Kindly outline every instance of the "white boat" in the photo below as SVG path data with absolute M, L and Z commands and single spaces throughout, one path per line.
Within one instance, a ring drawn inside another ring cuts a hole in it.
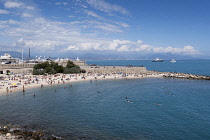
M 77 56 L 76 61 L 80 61 L 79 56 L 78 58 Z
M 169 62 L 174 63 L 177 61 L 173 59 Z
M 151 61 L 153 62 L 163 62 L 165 60 L 157 58 L 154 60 Z

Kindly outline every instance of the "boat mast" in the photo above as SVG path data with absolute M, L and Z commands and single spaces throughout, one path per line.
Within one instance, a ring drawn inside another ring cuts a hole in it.
M 30 61 L 30 47 L 29 50 L 29 60 L 27 61 Z

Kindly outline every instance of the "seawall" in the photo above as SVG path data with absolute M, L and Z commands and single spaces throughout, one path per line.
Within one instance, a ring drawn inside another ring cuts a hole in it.
M 128 74 L 140 74 L 145 73 L 147 72 L 146 67 L 139 67 L 123 66 L 81 66 L 81 68 L 86 70 L 86 73 L 108 73 L 115 74 L 119 73 Z

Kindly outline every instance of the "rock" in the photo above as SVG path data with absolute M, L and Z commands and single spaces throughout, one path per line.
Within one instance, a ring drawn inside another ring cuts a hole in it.
M 18 135 L 17 134 L 16 138 L 20 139 L 24 137 L 22 135 Z
M 20 133 L 22 131 L 18 130 L 14 130 L 13 133 L 16 134 Z
M 6 136 L 7 137 L 11 137 L 11 133 L 7 133 Z
M 9 131 L 6 129 L 0 129 L 0 133 L 5 134 Z
M 25 139 L 27 140 L 36 140 L 34 139 L 30 136 Z

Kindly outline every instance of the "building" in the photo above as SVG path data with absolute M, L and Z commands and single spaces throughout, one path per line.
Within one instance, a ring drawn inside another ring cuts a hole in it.
M 19 59 L 17 58 L 12 58 L 10 54 L 6 53 L 2 56 L 0 56 L 0 64 L 18 64 L 19 63 Z

